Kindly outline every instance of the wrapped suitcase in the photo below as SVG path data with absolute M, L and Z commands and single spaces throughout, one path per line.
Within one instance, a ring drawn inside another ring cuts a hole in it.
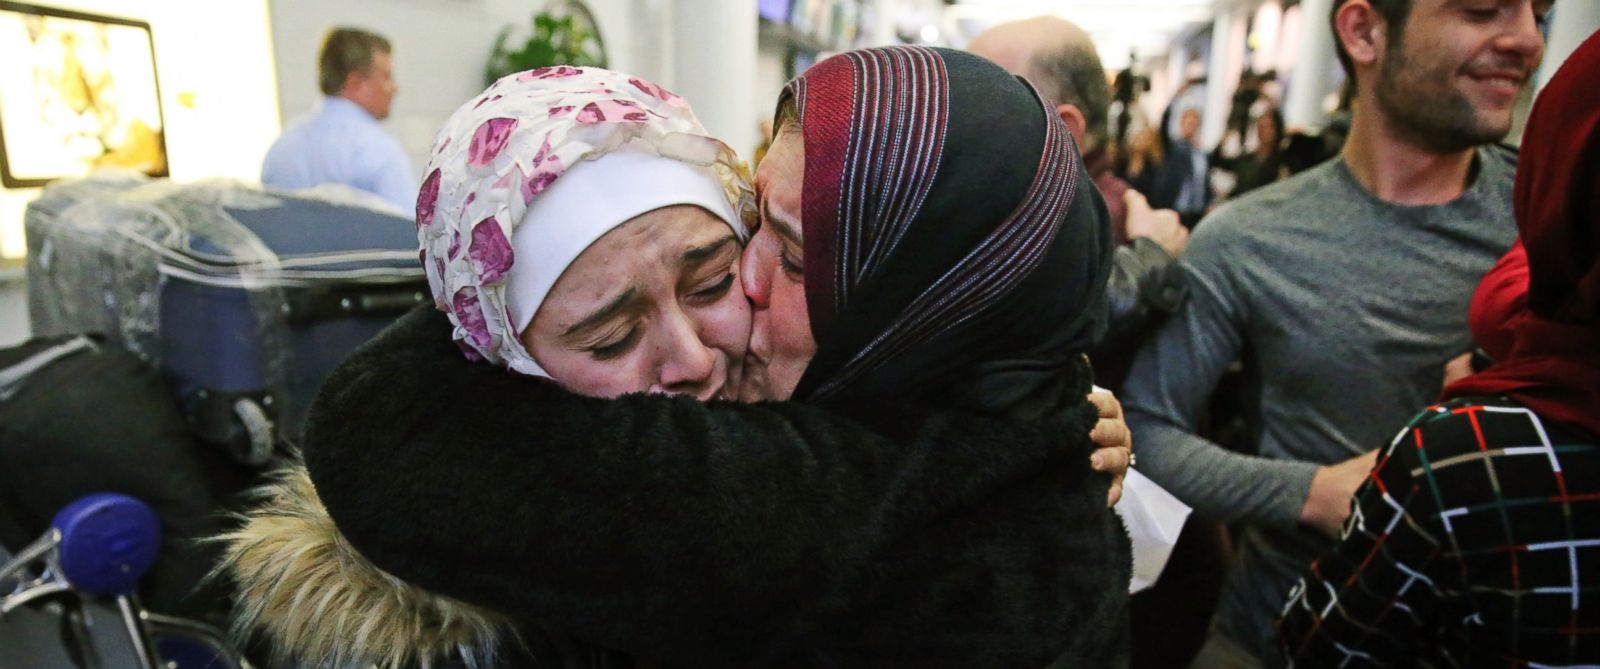
M 276 438 L 295 436 L 318 385 L 342 358 L 429 294 L 418 258 L 414 224 L 409 218 L 330 191 L 288 194 L 224 180 L 179 184 L 118 173 L 51 185 L 27 210 L 29 313 L 35 337 L 94 332 L 154 363 L 167 375 L 194 429 L 203 439 L 228 446 L 242 462 L 260 464 L 269 458 Z

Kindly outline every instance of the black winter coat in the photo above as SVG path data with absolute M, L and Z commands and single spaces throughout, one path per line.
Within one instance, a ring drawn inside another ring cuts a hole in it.
M 931 413 L 904 406 L 808 406 L 795 403 L 742 404 L 640 395 L 605 401 L 573 395 L 550 383 L 462 360 L 444 314 L 421 308 L 357 353 L 330 377 L 309 415 L 303 450 L 316 491 L 349 544 L 379 568 L 419 587 L 507 615 L 538 639 L 554 634 L 657 662 L 683 666 L 1107 667 L 1125 663 L 1127 590 L 1131 564 L 1127 534 L 1105 505 L 1109 479 L 1089 469 L 1094 408 L 1086 402 L 1039 422 Z M 1074 380 L 1087 393 L 1088 378 Z

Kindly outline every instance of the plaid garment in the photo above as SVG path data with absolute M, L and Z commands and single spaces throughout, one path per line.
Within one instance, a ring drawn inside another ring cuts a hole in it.
M 1600 445 L 1570 435 L 1507 399 L 1461 398 L 1423 411 L 1384 449 L 1370 479 L 1357 491 L 1352 513 L 1333 552 L 1316 561 L 1292 591 L 1277 628 L 1291 666 L 1470 666 L 1521 667 L 1600 666 Z

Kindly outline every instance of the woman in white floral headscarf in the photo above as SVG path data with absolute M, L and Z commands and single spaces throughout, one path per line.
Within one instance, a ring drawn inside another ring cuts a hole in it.
M 554 67 L 507 76 L 457 110 L 438 134 L 417 204 L 418 236 L 434 300 L 456 326 L 454 338 L 470 357 L 481 358 L 523 374 L 549 377 L 582 394 L 608 396 L 641 390 L 684 393 L 710 400 L 736 388 L 748 337 L 749 309 L 737 285 L 737 260 L 745 229 L 742 216 L 752 211 L 748 187 L 729 148 L 706 134 L 683 99 L 649 82 L 606 70 Z M 624 318 L 645 311 L 651 318 Z
M 708 136 L 682 98 L 651 83 L 612 71 L 561 66 L 508 75 L 456 110 L 437 135 L 418 198 L 416 220 L 421 255 L 436 307 L 449 316 L 453 342 L 470 360 L 495 364 L 522 375 L 550 379 L 572 392 L 600 398 L 640 391 L 693 395 L 698 400 L 728 399 L 737 388 L 750 330 L 750 308 L 739 285 L 738 262 L 754 205 L 743 169 L 728 146 Z M 242 587 L 238 628 L 263 627 L 279 657 L 311 666 L 427 664 L 452 655 L 470 664 L 560 658 L 594 664 L 611 655 L 558 636 L 543 638 L 523 620 L 514 625 L 487 611 L 438 596 L 389 576 L 351 548 L 323 509 L 304 469 L 294 468 L 269 493 L 273 498 L 244 529 L 230 537 L 230 568 Z M 512 630 L 523 637 L 524 653 L 496 653 Z M 395 397 L 400 404 L 421 398 Z

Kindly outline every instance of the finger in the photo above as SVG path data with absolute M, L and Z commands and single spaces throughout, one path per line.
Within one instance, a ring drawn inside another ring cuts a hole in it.
M 1090 434 L 1091 439 L 1097 447 L 1104 448 L 1118 447 L 1128 449 L 1132 448 L 1131 433 L 1123 419 L 1103 418 L 1098 421 Z
M 1122 495 L 1123 487 L 1120 477 L 1113 481 L 1109 489 L 1107 507 L 1109 508 L 1113 507 L 1119 502 Z
M 1123 415 L 1122 406 L 1119 401 L 1112 392 L 1104 390 L 1097 390 L 1087 396 L 1089 401 L 1096 406 L 1099 418 L 1121 419 Z
M 1126 448 L 1112 448 L 1108 447 L 1097 449 L 1091 456 L 1091 465 L 1094 470 L 1120 476 L 1126 472 L 1131 463 L 1131 450 Z

